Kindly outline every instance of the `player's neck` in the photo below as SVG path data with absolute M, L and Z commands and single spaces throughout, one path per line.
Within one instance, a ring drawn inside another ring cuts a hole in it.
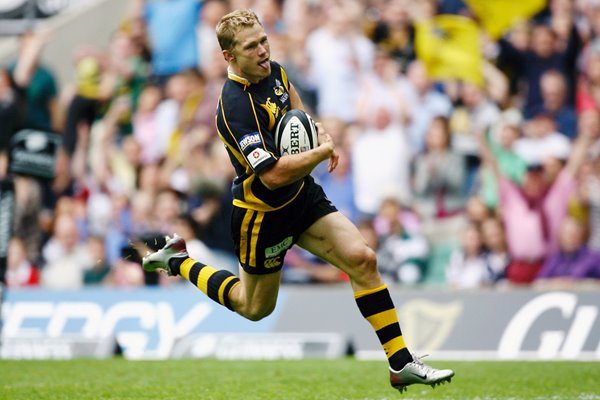
M 255 84 L 259 82 L 260 82 L 261 79 L 256 78 L 250 79 L 252 78 L 247 77 L 240 71 L 236 68 L 231 65 L 229 65 L 227 70 L 228 72 L 228 76 L 229 78 L 239 82 L 247 85 L 251 84 Z

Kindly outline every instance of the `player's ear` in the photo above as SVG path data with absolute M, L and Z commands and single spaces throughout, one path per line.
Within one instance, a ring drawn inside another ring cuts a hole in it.
M 229 63 L 235 60 L 235 57 L 233 53 L 229 50 L 222 50 L 222 54 L 223 54 L 225 60 Z

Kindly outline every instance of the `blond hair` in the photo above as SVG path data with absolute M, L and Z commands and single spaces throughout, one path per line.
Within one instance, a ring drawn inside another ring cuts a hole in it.
M 230 50 L 234 48 L 236 44 L 235 35 L 244 28 L 248 28 L 257 25 L 263 26 L 262 25 L 254 11 L 250 10 L 236 10 L 222 17 L 216 27 L 216 33 L 219 44 L 222 50 Z

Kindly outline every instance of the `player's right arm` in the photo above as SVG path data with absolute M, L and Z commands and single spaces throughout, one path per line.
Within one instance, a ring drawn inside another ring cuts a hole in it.
M 259 176 L 264 185 L 271 190 L 290 184 L 310 174 L 317 165 L 324 160 L 329 159 L 328 171 L 331 172 L 335 169 L 338 163 L 339 156 L 335 150 L 334 144 L 330 136 L 325 131 L 321 123 L 316 123 L 318 131 L 318 140 L 319 146 L 312 150 L 298 154 L 287 155 L 280 158 L 275 165 L 262 172 Z M 294 86 L 290 83 L 289 91 L 291 104 L 291 108 L 305 110 L 302 101 Z
M 260 172 L 259 177 L 261 181 L 270 191 L 293 183 L 309 175 L 316 166 L 323 161 L 331 158 L 335 153 L 333 142 L 329 134 L 319 131 L 319 146 L 314 149 L 301 153 L 288 155 L 279 158 L 276 163 Z
M 330 159 L 329 168 L 331 172 L 335 166 L 332 166 L 334 158 L 336 166 L 338 157 L 334 148 L 334 144 L 330 136 L 324 130 L 321 124 L 317 123 L 319 146 L 314 149 L 298 154 L 291 154 L 279 158 L 277 162 L 259 173 L 259 177 L 261 181 L 270 191 L 290 184 L 301 179 L 310 174 L 315 167 L 324 160 Z M 289 90 L 291 105 L 292 109 L 304 109 L 301 99 L 291 82 Z
M 268 134 L 269 129 L 256 117 L 257 112 L 249 96 L 235 92 L 229 97 L 229 102 L 223 101 L 223 95 L 220 100 L 217 117 L 217 128 L 232 151 L 239 160 L 252 169 L 263 185 L 271 191 L 284 187 L 300 180 L 311 173 L 314 168 L 321 162 L 331 157 L 334 152 L 334 145 L 329 135 L 319 129 L 319 146 L 303 153 L 278 157 L 272 135 Z

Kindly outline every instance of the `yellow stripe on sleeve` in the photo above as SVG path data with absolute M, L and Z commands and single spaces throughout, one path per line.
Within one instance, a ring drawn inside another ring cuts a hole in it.
M 280 70 L 284 87 L 285 87 L 285 89 L 289 91 L 289 84 L 286 72 L 285 71 L 282 66 L 281 68 L 280 66 Z

